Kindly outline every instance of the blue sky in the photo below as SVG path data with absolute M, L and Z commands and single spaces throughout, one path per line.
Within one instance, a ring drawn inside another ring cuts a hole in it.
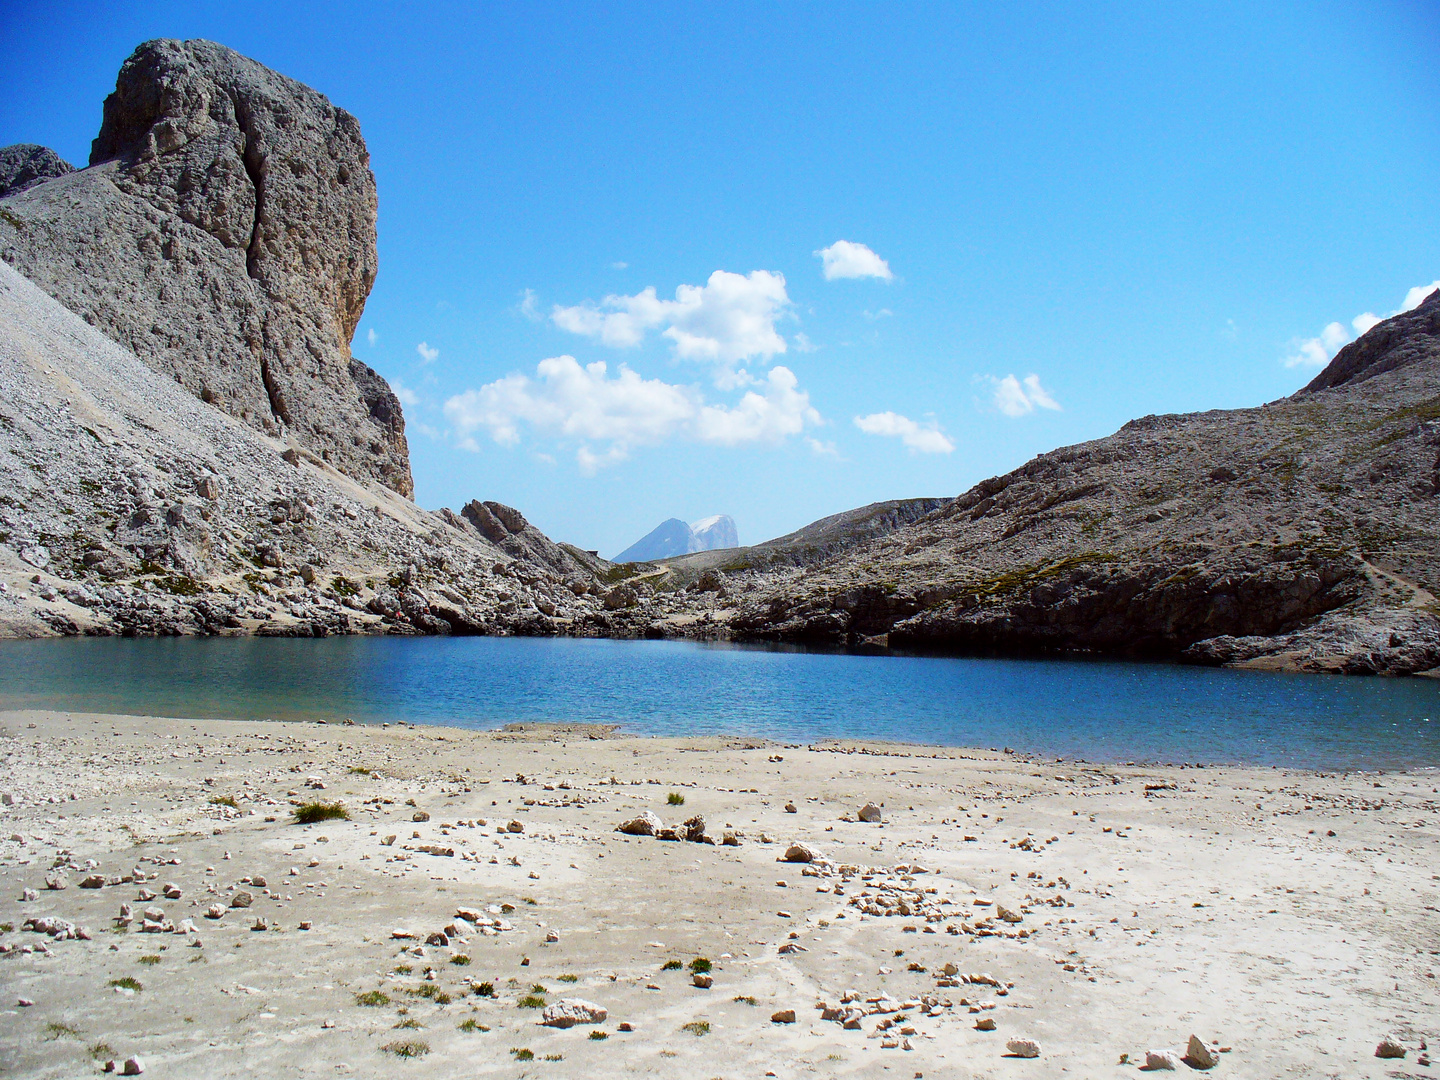
M 731 513 L 748 543 L 879 498 L 954 494 L 1052 447 L 1105 435 L 1136 415 L 1260 404 L 1298 389 L 1369 314 L 1386 316 L 1440 274 L 1440 123 L 1440 13 L 1434 4 L 1031 4 L 419 5 L 15 4 L 0 15 L 0 143 L 41 142 L 83 165 L 118 67 L 138 41 L 161 36 L 216 39 L 320 90 L 360 119 L 380 189 L 380 274 L 353 347 L 405 397 L 418 502 L 431 508 L 483 497 L 513 504 L 550 535 L 613 555 L 665 518 Z

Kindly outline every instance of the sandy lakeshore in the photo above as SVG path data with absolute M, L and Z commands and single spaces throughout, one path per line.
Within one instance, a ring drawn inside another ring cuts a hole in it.
M 1186 1073 L 1213 1054 L 1215 1076 L 1432 1076 L 1422 1043 L 1440 1036 L 1440 778 L 1433 772 L 1329 775 L 1281 769 L 1114 766 L 1037 760 L 1002 751 L 852 743 L 793 747 L 745 738 L 644 739 L 602 729 L 538 727 L 509 731 L 158 719 L 34 711 L 0 713 L 0 1074 L 73 1078 L 138 1055 L 147 1076 L 861 1077 L 1090 1077 L 1132 1074 L 1162 1050 Z M 647 809 L 670 827 L 701 815 L 712 844 L 623 835 L 615 827 Z M 604 1007 L 604 1021 L 543 1027 L 544 1007 L 572 998 Z M 342 801 L 352 819 L 294 825 L 295 802 Z M 810 864 L 779 861 L 797 841 L 817 853 Z M 1374 1056 L 1387 1035 L 1407 1050 L 1399 1060 Z M 695 986 L 691 962 L 710 960 L 710 987 Z M 1038 1058 L 1009 1053 L 1010 1040 L 1038 1043 Z M 881 823 L 857 820 L 866 801 L 882 807 Z M 1184 1062 L 1192 1034 L 1206 1055 Z

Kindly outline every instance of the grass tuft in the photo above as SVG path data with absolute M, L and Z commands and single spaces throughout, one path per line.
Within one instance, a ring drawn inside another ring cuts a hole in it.
M 589 1033 L 588 1038 L 593 1041 L 602 1041 L 608 1039 L 608 1033 L 602 1030 L 593 1030 Z
M 469 1018 L 458 1025 L 458 1030 L 469 1033 L 478 1032 L 487 1032 L 491 1029 L 486 1025 L 482 1024 L 473 1018 Z
M 224 806 L 234 809 L 239 809 L 239 805 L 233 796 L 228 795 L 214 796 L 209 800 L 210 804 Z
M 138 992 L 143 990 L 143 985 L 133 977 L 126 976 L 119 978 L 110 980 L 108 985 L 115 988 L 126 989 Z
M 379 989 L 356 994 L 355 1000 L 357 1005 L 369 1007 L 377 1007 L 387 1005 L 392 1001 L 387 994 Z
M 492 982 L 486 981 L 480 983 L 474 987 L 474 994 L 477 996 L 494 998 L 496 994 L 494 986 Z
M 757 1000 L 754 996 L 744 995 L 738 995 L 732 1000 L 735 1002 L 754 1006 L 758 1004 Z
M 414 1059 L 423 1057 L 431 1051 L 428 1043 L 418 1040 L 407 1040 L 394 1042 L 383 1045 L 381 1049 L 398 1057 L 409 1059 Z
M 424 1027 L 419 1021 L 413 1018 L 407 1017 L 394 1025 L 394 1029 L 420 1029 Z
M 661 969 L 662 971 L 681 970 L 684 966 L 681 961 L 675 960 L 672 959 L 664 963 Z
M 709 959 L 702 957 L 697 957 L 690 962 L 689 968 L 694 973 L 709 973 L 712 969 L 712 965 Z
M 517 1004 L 517 1008 L 543 1008 L 546 1004 L 545 998 L 541 996 L 533 994 L 528 994 L 518 999 Z
M 679 792 L 671 791 L 667 797 L 667 803 L 672 806 L 677 806 L 684 805 L 685 801 L 685 795 Z
M 75 1028 L 66 1024 L 52 1021 L 44 1025 L 48 1035 L 47 1041 L 53 1041 L 62 1038 L 80 1038 L 80 1032 Z
M 534 1052 L 527 1048 L 512 1047 L 510 1051 L 517 1061 L 530 1061 L 534 1059 Z
M 111 1058 L 115 1056 L 115 1051 L 108 1043 L 98 1042 L 88 1047 L 88 1052 L 93 1059 Z
M 692 1021 L 681 1026 L 680 1030 L 691 1033 L 697 1037 L 703 1036 L 709 1033 L 711 1029 L 709 1022 L 703 1021 Z
M 467 966 L 471 964 L 471 957 L 464 954 L 456 954 L 450 958 L 449 962 L 453 965 L 460 966 Z
M 296 824 L 312 824 L 327 820 L 349 820 L 350 816 L 348 811 L 341 802 L 326 803 L 322 802 L 310 802 L 297 807 L 294 812 L 294 819 Z
M 145 965 L 152 966 L 161 963 L 162 957 L 156 954 L 144 955 L 138 958 L 138 962 Z
M 578 976 L 573 974 L 564 974 L 557 976 L 557 981 L 568 983 L 574 983 L 578 982 Z

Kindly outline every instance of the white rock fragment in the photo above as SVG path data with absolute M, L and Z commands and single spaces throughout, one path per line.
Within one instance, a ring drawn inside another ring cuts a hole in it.
M 1188 1041 L 1186 1054 L 1184 1059 L 1191 1067 L 1203 1070 L 1213 1068 L 1217 1063 L 1216 1058 L 1200 1039 L 1192 1033 Z
M 542 1013 L 541 1025 L 566 1029 L 579 1024 L 596 1024 L 605 1022 L 609 1013 L 606 1008 L 592 1002 L 576 998 L 565 998 L 547 1006 Z
M 628 835 L 645 836 L 655 836 L 664 828 L 663 823 L 655 814 L 648 810 L 644 810 L 634 817 L 624 822 L 617 827 L 617 831 Z
M 1019 1058 L 1037 1058 L 1040 1054 L 1040 1046 L 1036 1041 L 1029 1039 L 1010 1039 L 1006 1045 L 1009 1053 Z
M 816 849 L 807 844 L 796 842 L 789 845 L 780 861 L 795 863 L 811 863 L 820 859 L 821 855 Z
M 1176 1057 L 1168 1051 L 1158 1050 L 1150 1050 L 1146 1052 L 1144 1069 L 1155 1071 L 1174 1071 L 1177 1067 Z
M 857 816 L 861 822 L 872 823 L 877 823 L 882 821 L 883 815 L 879 806 L 872 802 L 867 802 L 858 812 Z

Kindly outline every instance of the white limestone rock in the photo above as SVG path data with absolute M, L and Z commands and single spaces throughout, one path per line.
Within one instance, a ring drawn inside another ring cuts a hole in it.
M 580 1024 L 597 1024 L 605 1022 L 608 1016 L 607 1008 L 591 1002 L 576 998 L 565 998 L 547 1006 L 542 1013 L 541 1024 L 548 1027 L 567 1028 Z

